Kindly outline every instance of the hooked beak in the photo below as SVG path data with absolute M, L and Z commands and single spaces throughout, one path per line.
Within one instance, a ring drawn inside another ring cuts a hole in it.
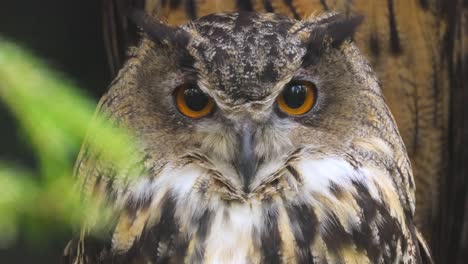
M 250 182 L 254 176 L 257 170 L 258 162 L 258 158 L 254 151 L 255 145 L 254 138 L 255 132 L 255 128 L 254 124 L 250 122 L 245 122 L 247 123 L 242 124 L 241 128 L 238 133 L 238 151 L 235 163 L 237 171 L 242 178 L 244 185 L 244 189 L 247 190 Z

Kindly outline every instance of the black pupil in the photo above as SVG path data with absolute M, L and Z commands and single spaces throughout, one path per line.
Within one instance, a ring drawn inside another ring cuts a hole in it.
M 306 96 L 307 88 L 302 84 L 292 84 L 283 91 L 283 97 L 284 101 L 288 107 L 293 108 L 297 108 L 301 107 L 304 103 Z
M 196 88 L 189 88 L 184 91 L 184 96 L 187 107 L 194 111 L 201 111 L 208 103 L 208 98 L 200 89 Z

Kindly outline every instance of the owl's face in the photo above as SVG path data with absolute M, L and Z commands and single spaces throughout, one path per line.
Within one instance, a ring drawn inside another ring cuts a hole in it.
M 135 113 L 127 119 L 130 127 L 139 133 L 145 143 L 145 150 L 152 154 L 156 160 L 174 161 L 195 152 L 209 161 L 219 173 L 237 185 L 242 185 L 247 192 L 281 168 L 299 151 L 324 148 L 337 154 L 349 147 L 353 138 L 375 136 L 370 120 L 378 120 L 387 111 L 374 78 L 361 68 L 369 70 L 353 45 L 341 42 L 351 34 L 358 22 L 350 20 L 348 32 L 333 32 L 331 25 L 344 17 L 332 16 L 306 22 L 301 22 L 271 14 L 238 13 L 207 16 L 181 28 L 173 38 L 161 40 L 155 45 L 152 40 L 146 40 L 147 48 L 138 54 L 143 59 L 135 75 L 134 86 L 129 96 L 138 103 Z
M 137 19 L 148 36 L 134 52 L 101 102 L 99 111 L 132 131 L 143 152 L 145 172 L 128 182 L 118 182 L 117 178 L 103 180 L 102 171 L 113 171 L 94 167 L 87 151 L 80 160 L 77 171 L 82 176 L 84 189 L 90 194 L 102 188 L 120 216 L 112 240 L 112 252 L 126 252 L 138 245 L 144 257 L 169 257 L 180 263 L 182 258 L 191 263 L 242 263 L 246 261 L 271 263 L 281 258 L 286 262 L 311 262 L 311 255 L 320 262 L 377 263 L 414 255 L 414 230 L 407 224 L 414 210 L 414 185 L 407 155 L 393 119 L 384 101 L 377 81 L 371 69 L 352 43 L 347 42 L 360 20 L 339 15 L 326 15 L 309 20 L 299 21 L 271 14 L 236 13 L 211 15 L 179 28 L 171 28 L 144 18 Z M 97 180 L 90 177 L 97 172 Z

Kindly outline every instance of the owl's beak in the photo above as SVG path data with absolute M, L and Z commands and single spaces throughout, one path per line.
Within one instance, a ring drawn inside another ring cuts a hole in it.
M 248 189 L 249 184 L 252 179 L 257 171 L 258 159 L 256 155 L 254 150 L 255 146 L 254 138 L 255 130 L 255 126 L 250 122 L 245 122 L 241 127 L 238 133 L 238 151 L 235 163 L 238 172 L 243 180 L 245 190 Z

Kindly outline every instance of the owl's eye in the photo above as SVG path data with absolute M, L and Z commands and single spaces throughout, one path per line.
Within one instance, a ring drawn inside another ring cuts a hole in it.
M 286 85 L 282 93 L 278 96 L 277 101 L 280 110 L 285 113 L 291 115 L 302 115 L 308 112 L 313 106 L 315 102 L 316 98 L 316 88 L 314 84 L 310 82 L 306 81 L 293 81 Z
M 209 97 L 201 90 L 195 85 L 191 84 L 186 84 L 177 88 L 175 94 L 176 104 L 179 111 L 184 115 L 191 118 L 200 118 L 205 116 L 211 113 L 213 109 L 214 105 L 213 100 Z

